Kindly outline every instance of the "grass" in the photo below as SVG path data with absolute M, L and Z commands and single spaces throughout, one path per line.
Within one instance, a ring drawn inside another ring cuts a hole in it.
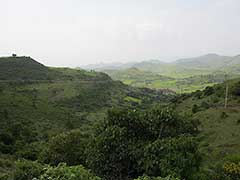
M 182 100 L 180 100 L 176 107 L 177 111 L 183 114 L 187 114 L 194 119 L 199 120 L 201 124 L 200 129 L 201 132 L 199 136 L 203 139 L 201 150 L 207 155 L 205 160 L 207 164 L 217 163 L 226 156 L 230 154 L 236 154 L 240 152 L 240 130 L 239 132 L 240 124 L 240 105 L 239 107 L 240 97 L 238 96 L 233 96 L 232 91 L 235 87 L 237 82 L 240 82 L 240 79 L 235 79 L 237 80 L 228 81 L 229 87 L 229 95 L 228 108 L 224 110 L 224 104 L 225 84 L 217 85 L 213 86 L 213 94 L 209 95 L 204 95 L 202 94 L 200 98 L 196 97 L 196 93 L 187 96 Z M 191 112 L 194 105 L 198 105 L 199 109 L 196 113 Z
M 154 89 L 169 89 L 174 91 L 178 93 L 189 93 L 193 92 L 197 90 L 202 90 L 208 86 L 212 86 L 215 84 L 223 82 L 226 78 L 224 74 L 207 74 L 212 72 L 205 71 L 204 73 L 200 70 L 195 72 L 194 70 L 188 71 L 187 72 L 183 71 L 176 72 L 172 69 L 168 70 L 171 71 L 161 74 L 156 73 L 142 70 L 135 68 L 131 68 L 124 70 L 116 70 L 106 71 L 113 79 L 122 81 L 124 83 L 136 87 L 144 87 Z M 240 77 L 238 75 L 230 74 L 229 77 L 230 78 Z
M 128 96 L 127 95 L 124 99 L 125 101 L 130 102 L 135 102 L 133 103 L 141 104 L 142 103 L 141 99 L 136 98 Z

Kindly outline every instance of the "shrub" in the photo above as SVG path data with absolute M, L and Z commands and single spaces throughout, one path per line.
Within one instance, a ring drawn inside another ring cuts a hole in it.
M 14 173 L 14 180 L 32 180 L 34 178 L 38 178 L 41 174 L 43 171 L 43 165 L 35 161 L 21 160 L 20 160 L 15 163 L 16 165 L 16 169 Z
M 222 112 L 220 117 L 222 118 L 220 119 L 224 119 L 228 117 L 227 113 L 226 112 Z
M 48 179 L 55 180 L 93 180 L 101 180 L 100 178 L 93 175 L 81 165 L 75 166 L 68 166 L 64 163 L 60 163 L 57 167 L 47 167 L 44 174 L 40 176 L 40 180 L 50 180 Z
M 174 175 L 178 177 L 187 178 L 196 171 L 200 164 L 199 163 L 201 159 L 198 151 L 198 147 L 197 142 L 193 137 L 189 136 L 182 136 L 175 138 L 169 138 L 162 140 L 158 140 L 146 146 L 144 150 L 144 155 L 141 160 L 141 164 L 143 165 L 145 173 L 152 176 L 162 176 L 164 177 L 170 174 Z
M 238 119 L 237 122 L 237 124 L 240 124 L 240 119 Z
M 197 90 L 198 91 L 194 92 L 194 97 L 198 98 L 196 99 L 201 99 L 203 93 L 201 92 L 203 91 Z
M 180 179 L 169 176 L 164 178 L 160 177 L 152 177 L 146 176 L 142 176 L 134 180 L 180 180 Z
M 0 180 L 9 180 L 10 178 L 9 174 L 5 173 L 1 173 L 0 176 Z
M 240 96 L 240 81 L 235 84 L 234 85 L 234 86 L 232 90 L 232 94 L 236 96 Z
M 204 100 L 201 104 L 201 107 L 205 109 L 207 109 L 211 106 L 206 102 Z
M 72 130 L 72 131 L 60 134 L 50 139 L 48 143 L 46 148 L 41 152 L 39 159 L 40 161 L 45 163 L 49 163 L 52 165 L 57 165 L 61 162 L 65 162 L 69 165 L 85 164 L 84 151 L 86 143 L 87 145 L 86 139 L 86 135 L 82 134 L 80 130 Z
M 198 105 L 194 104 L 192 108 L 192 112 L 193 114 L 197 113 L 200 109 Z
M 209 86 L 207 86 L 203 91 L 205 96 L 209 96 L 213 94 L 214 92 L 214 88 Z
M 109 112 L 107 118 L 96 127 L 93 137 L 90 142 L 88 148 L 86 148 L 87 164 L 95 173 L 105 179 L 112 180 L 132 179 L 142 175 L 143 172 L 150 173 L 146 175 L 155 175 L 166 176 L 172 173 L 176 173 L 178 176 L 185 175 L 187 170 L 191 175 L 193 167 L 198 167 L 197 159 L 199 163 L 197 148 L 198 150 L 197 142 L 193 139 L 190 138 L 197 133 L 197 127 L 196 123 L 178 115 L 170 109 L 162 109 L 157 108 L 142 112 L 134 110 L 114 110 Z M 156 171 L 157 171 L 162 173 L 158 175 L 151 167 L 156 166 Z M 164 148 L 164 154 L 160 155 L 162 145 Z M 176 161 L 175 165 L 167 162 L 167 161 Z M 155 151 L 152 152 L 152 147 Z M 155 165 L 156 161 L 160 163 L 156 164 Z M 189 138 L 185 135 L 188 134 Z M 162 172 L 165 167 L 164 173 Z M 182 160 L 181 162 L 177 160 Z
M 224 163 L 224 168 L 223 166 L 224 172 L 226 175 L 227 176 L 234 180 L 240 179 L 240 162 L 238 163 L 231 162 L 231 163 L 229 162 L 225 164 Z
M 24 146 L 16 152 L 16 154 L 18 158 L 22 158 L 30 160 L 35 161 L 37 160 L 41 150 L 42 150 L 45 144 L 38 142 L 33 142 L 35 143 L 31 143 Z

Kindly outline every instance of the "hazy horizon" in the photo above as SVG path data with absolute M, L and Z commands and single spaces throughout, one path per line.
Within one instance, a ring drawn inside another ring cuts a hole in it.
M 181 58 L 193 57 L 211 53 L 230 56 L 240 54 L 240 38 L 239 34 L 240 30 L 240 1 L 236 0 L 198 0 L 194 1 L 180 0 L 153 0 L 149 1 L 141 0 L 104 0 L 100 1 L 94 0 L 53 0 L 49 1 L 45 0 L 24 0 L 20 1 L 14 0 L 0 0 L 0 20 L 1 24 L 0 33 L 0 56 L 8 56 L 14 53 L 22 55 L 30 56 L 44 64 L 50 66 L 60 66 L 77 67 L 89 64 L 110 63 L 119 62 L 123 63 L 156 59 L 163 61 L 172 61 Z

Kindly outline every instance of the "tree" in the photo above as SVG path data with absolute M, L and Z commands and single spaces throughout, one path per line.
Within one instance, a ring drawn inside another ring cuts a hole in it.
M 159 176 L 164 177 L 170 174 L 177 177 L 183 178 L 189 178 L 198 168 L 200 164 L 199 163 L 201 159 L 200 153 L 198 151 L 198 143 L 193 136 L 184 136 L 186 135 L 174 138 L 159 139 L 147 145 L 144 150 L 144 155 L 141 161 L 142 166 L 147 174 L 151 176 Z
M 115 109 L 109 112 L 107 118 L 96 126 L 92 139 L 90 140 L 89 147 L 86 148 L 87 162 L 88 167 L 92 169 L 96 174 L 105 179 L 112 180 L 132 179 L 142 175 L 145 172 L 151 175 L 152 171 L 148 168 L 146 168 L 148 164 L 156 165 L 155 163 L 156 159 L 148 159 L 148 156 L 151 157 L 152 153 L 156 155 L 159 161 L 166 161 L 164 165 L 171 170 L 160 174 L 165 176 L 169 175 L 168 172 L 173 172 L 179 176 L 185 175 L 185 172 L 190 169 L 191 164 L 197 169 L 198 165 L 195 160 L 198 156 L 197 151 L 197 144 L 192 137 L 197 131 L 196 123 L 186 118 L 180 116 L 170 109 L 162 109 L 156 108 L 154 109 L 142 112 L 135 110 L 123 110 Z M 171 155 L 176 155 L 173 160 L 178 160 L 183 155 L 182 161 L 175 164 L 167 163 Z M 158 156 L 158 148 L 163 144 L 166 143 L 164 150 L 165 155 Z M 185 158 L 188 162 L 192 161 L 192 163 L 185 162 L 182 166 L 183 158 Z M 156 166 L 157 170 L 160 170 L 161 163 Z M 156 151 L 150 152 L 151 148 L 156 148 Z M 172 148 L 171 145 L 175 145 Z M 160 175 L 155 173 L 154 175 Z
M 16 164 L 16 169 L 14 173 L 14 180 L 32 180 L 34 178 L 38 178 L 41 174 L 43 171 L 44 166 L 41 164 L 35 161 L 21 160 L 17 161 L 16 160 L 15 166 Z
M 84 152 L 85 146 L 87 143 L 87 137 L 79 130 L 72 130 L 72 131 L 60 134 L 50 139 L 45 149 L 41 152 L 40 157 L 40 161 L 44 162 L 45 163 L 49 163 L 53 165 L 57 165 L 61 162 L 65 162 L 69 165 L 85 164 Z

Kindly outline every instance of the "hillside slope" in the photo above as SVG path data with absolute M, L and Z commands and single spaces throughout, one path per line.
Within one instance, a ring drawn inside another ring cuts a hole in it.
M 205 143 L 202 143 L 202 148 L 203 152 L 208 154 L 207 161 L 218 162 L 222 160 L 225 157 L 231 154 L 238 154 L 240 151 L 240 110 L 240 79 L 234 79 L 221 84 L 206 88 L 204 91 L 197 91 L 191 94 L 187 95 L 183 95 L 177 98 L 175 106 L 176 110 L 184 114 L 190 115 L 194 119 L 198 119 L 201 123 L 201 136 L 204 140 Z M 224 108 L 225 100 L 225 93 L 226 85 L 228 85 L 229 89 L 227 108 Z
M 15 58 L 12 57 L 8 58 L 0 58 L 1 69 L 0 76 L 0 176 L 9 171 L 11 175 L 13 167 L 11 165 L 16 157 L 20 158 L 24 157 L 28 159 L 36 159 L 37 150 L 39 145 L 55 135 L 77 128 L 88 134 L 89 128 L 93 122 L 100 120 L 104 118 L 108 110 L 114 107 L 137 108 L 146 108 L 156 103 L 166 102 L 169 96 L 160 91 L 156 91 L 144 88 L 136 88 L 125 85 L 119 81 L 114 81 L 106 74 L 99 72 L 81 70 L 66 68 L 49 68 L 39 63 L 28 57 L 19 57 Z M 5 167 L 5 163 L 1 163 L 5 161 L 9 163 L 9 167 Z
M 0 80 L 34 80 L 38 79 L 39 80 L 43 80 L 47 79 L 48 68 L 29 57 L 2 57 L 4 58 L 0 58 Z

